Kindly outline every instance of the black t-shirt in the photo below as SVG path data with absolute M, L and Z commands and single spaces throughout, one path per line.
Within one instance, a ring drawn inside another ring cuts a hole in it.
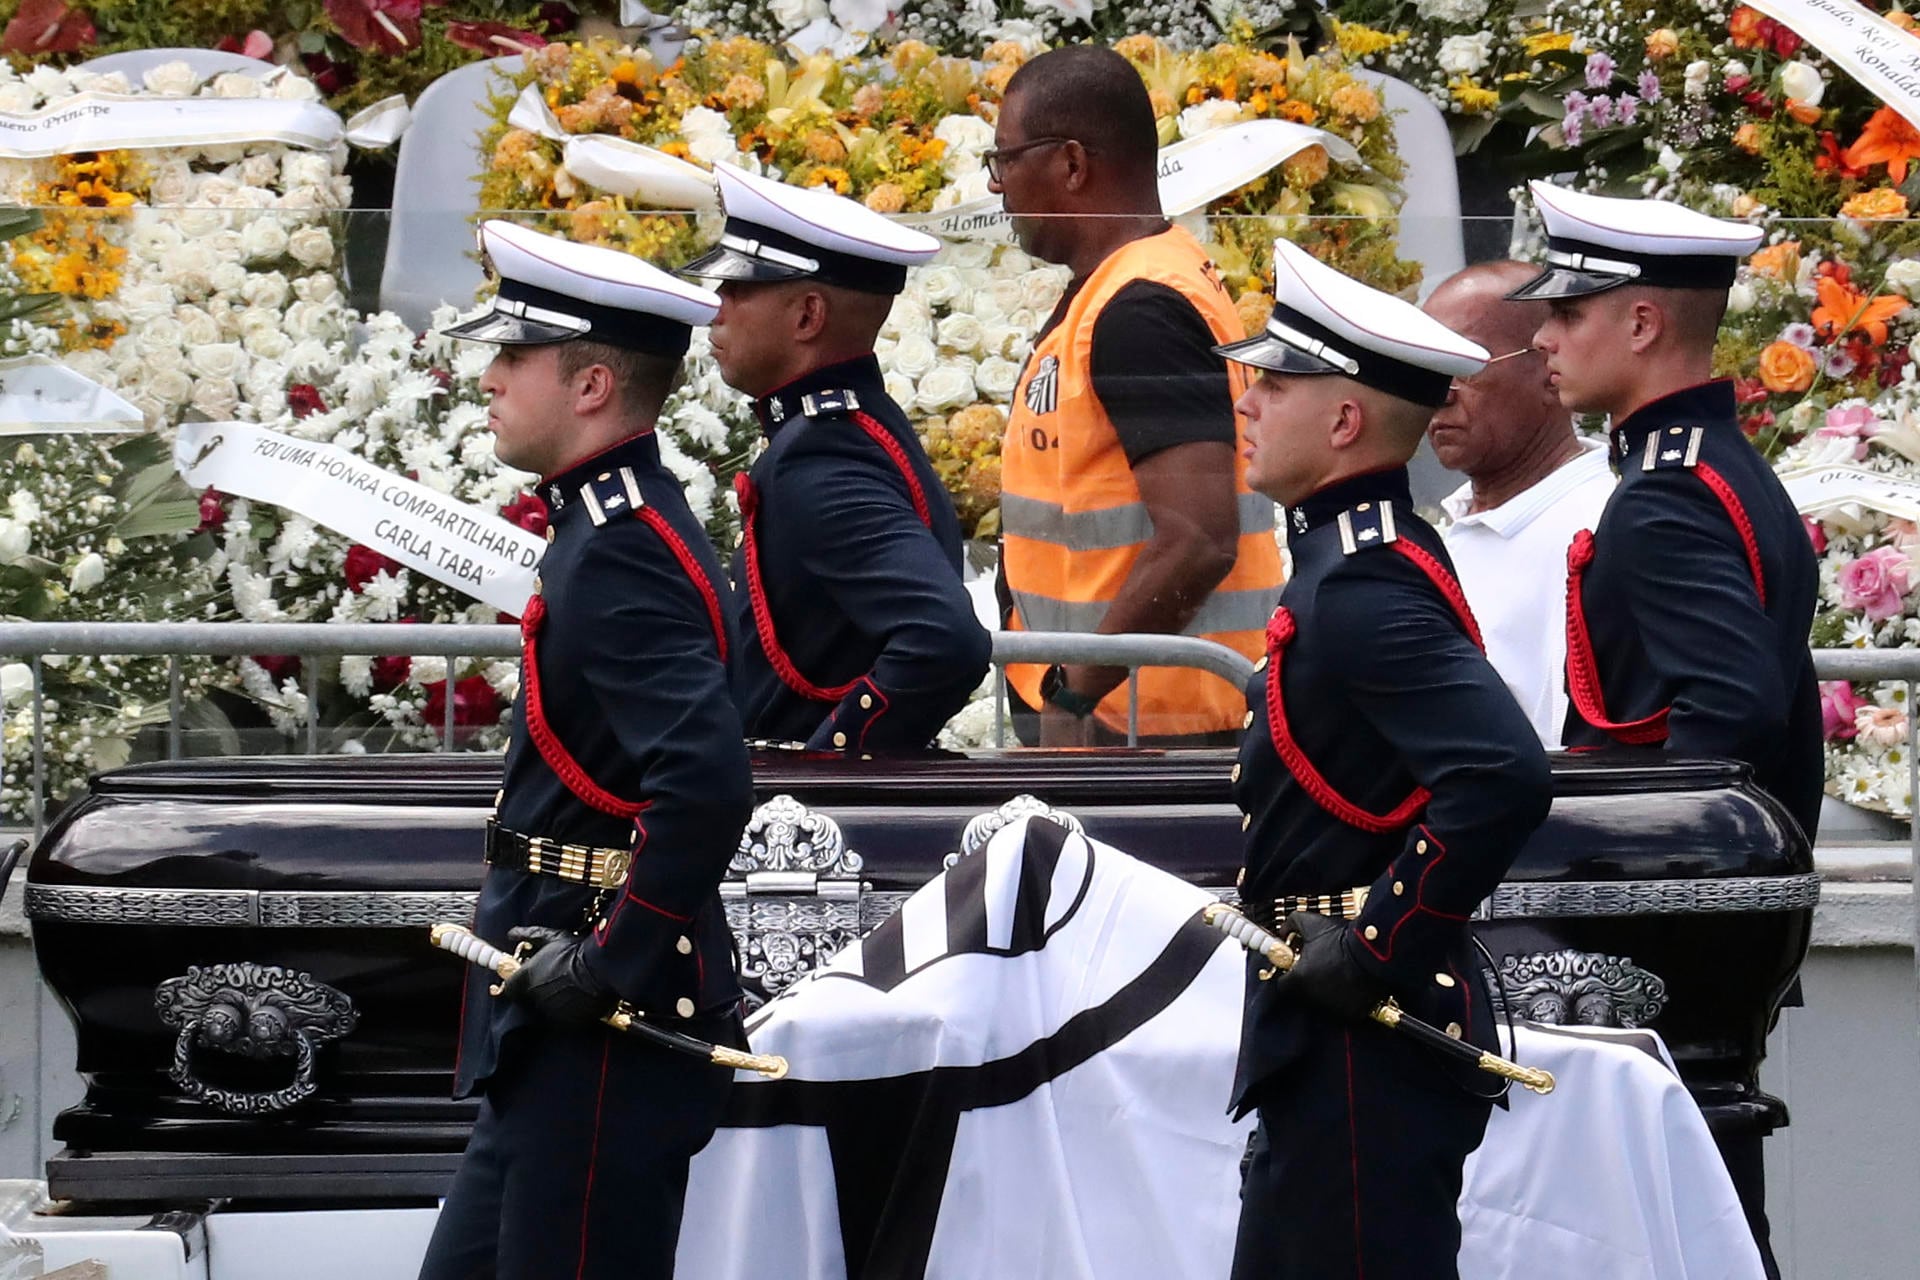
M 1112 422 L 1131 466 L 1168 447 L 1195 442 L 1219 442 L 1231 445 L 1237 440 L 1232 397 L 1225 360 L 1211 350 L 1219 342 L 1195 306 L 1175 288 L 1141 279 L 1120 288 L 1095 320 L 1090 360 L 1093 389 Z

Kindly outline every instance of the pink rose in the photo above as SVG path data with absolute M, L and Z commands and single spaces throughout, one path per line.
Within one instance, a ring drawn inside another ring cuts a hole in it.
M 1894 546 L 1884 546 L 1858 557 L 1841 570 L 1839 580 L 1843 608 L 1862 610 L 1870 621 L 1883 621 L 1901 613 L 1904 596 L 1909 589 L 1910 562 L 1905 552 Z
M 1857 441 L 1854 452 L 1855 461 L 1865 458 L 1867 451 L 1867 441 L 1881 433 L 1885 426 L 1866 403 L 1854 402 L 1828 409 L 1825 414 L 1824 425 L 1817 429 L 1815 435 L 1831 438 L 1852 438 Z
M 1899 744 L 1906 739 L 1908 732 L 1907 717 L 1897 709 L 1872 706 L 1862 706 L 1856 712 L 1855 727 L 1858 738 L 1874 746 L 1889 747 Z
M 1857 696 L 1850 682 L 1842 681 L 1830 681 L 1819 684 L 1823 724 L 1823 737 L 1829 741 L 1850 739 L 1855 736 L 1857 712 L 1869 704 Z

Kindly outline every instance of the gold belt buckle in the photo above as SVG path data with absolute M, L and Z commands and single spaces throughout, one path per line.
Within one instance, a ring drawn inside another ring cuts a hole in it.
M 632 856 L 630 851 L 616 849 L 598 850 L 596 859 L 599 863 L 598 872 L 594 879 L 597 886 L 604 889 L 617 888 L 625 882 L 631 865 Z

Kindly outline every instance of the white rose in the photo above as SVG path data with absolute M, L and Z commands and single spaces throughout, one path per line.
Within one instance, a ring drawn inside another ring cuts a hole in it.
M 133 331 L 132 335 L 135 349 L 143 358 L 150 358 L 160 351 L 167 350 L 178 351 L 185 341 L 185 333 L 182 325 L 170 316 L 153 317 Z
M 332 262 L 334 255 L 334 244 L 329 233 L 320 227 L 305 227 L 293 233 L 288 239 L 288 251 L 295 260 L 308 267 L 320 267 Z
M 1755 303 L 1753 291 L 1749 284 L 1743 281 L 1734 283 L 1729 290 L 1726 310 L 1730 314 L 1743 314 L 1751 310 Z
M 909 290 L 897 296 L 881 331 L 896 338 L 912 336 L 924 337 L 930 334 L 932 325 L 930 311 L 926 303 L 915 290 Z
M 295 333 L 295 346 L 287 353 L 286 361 L 290 374 L 307 381 L 318 381 L 333 374 L 337 368 L 337 361 L 334 353 L 323 340 L 315 338 L 303 338 Z
M 288 249 L 289 237 L 277 218 L 270 216 L 256 216 L 249 219 L 240 233 L 243 253 L 249 262 L 266 262 L 276 260 L 285 255 Z
M 167 280 L 181 297 L 196 300 L 205 296 L 212 290 L 211 273 L 217 264 L 213 254 L 205 244 L 188 241 L 177 248 L 162 265 Z
M 236 380 L 245 372 L 246 354 L 240 345 L 233 343 L 213 343 L 196 347 L 190 353 L 188 359 L 189 366 L 198 377 L 205 378 L 219 378 Z
M 261 187 L 272 185 L 280 179 L 280 164 L 275 156 L 264 152 L 248 156 L 238 167 L 238 180 L 248 186 Z
M 195 204 L 218 208 L 229 205 L 239 190 L 238 184 L 221 175 L 201 175 L 196 181 L 191 200 Z
M 211 89 L 215 97 L 230 99 L 249 99 L 263 96 L 262 86 L 254 76 L 230 71 L 217 77 L 212 82 Z
M 1787 63 L 1779 69 L 1779 83 L 1785 96 L 1809 106 L 1818 106 L 1824 97 L 1825 83 L 1817 70 L 1805 62 L 1796 60 Z
M 224 227 L 227 221 L 227 216 L 218 209 L 190 207 L 181 209 L 171 216 L 174 228 L 184 239 L 190 240 L 210 235 Z
M 190 400 L 192 407 L 215 421 L 228 420 L 232 418 L 239 404 L 239 389 L 231 379 L 221 378 L 203 378 L 196 385 Z
M 142 324 L 162 316 L 171 315 L 177 301 L 171 288 L 161 283 L 144 283 L 135 285 L 123 285 L 117 296 L 118 301 L 132 323 Z
M 74 92 L 71 81 L 66 74 L 57 68 L 43 64 L 34 67 L 22 77 L 26 83 L 43 97 L 50 99 L 68 97 Z
M 69 590 L 75 594 L 82 594 L 100 585 L 106 577 L 106 566 L 104 560 L 98 553 L 88 552 L 76 563 L 70 575 Z
M 1488 63 L 1492 50 L 1493 38 L 1491 32 L 1481 32 L 1476 34 L 1451 36 L 1442 41 L 1437 52 L 1437 65 L 1450 75 L 1472 75 L 1483 69 Z
M 166 372 L 181 371 L 186 368 L 186 354 L 180 346 L 157 348 L 137 358 L 132 367 L 119 370 L 123 378 L 131 380 Z
M 964 311 L 944 317 L 936 327 L 936 336 L 941 347 L 969 355 L 975 354 L 984 339 L 984 327 L 978 319 Z
M 150 373 L 145 382 L 145 390 L 151 398 L 167 405 L 174 406 L 185 404 L 193 394 L 193 379 L 182 369 L 174 368 Z
M 283 328 L 298 342 L 308 338 L 333 337 L 336 328 L 330 308 L 322 304 L 298 300 L 284 311 Z
M 1021 51 L 1023 58 L 1031 58 L 1048 49 L 1048 44 L 1046 32 L 1035 22 L 1025 19 L 1010 19 L 986 28 L 981 32 L 984 39 L 995 42 L 1004 41 L 1015 44 Z
M 301 300 L 314 303 L 324 303 L 341 296 L 336 278 L 331 273 L 317 272 L 295 282 L 294 287 L 295 293 Z M 411 342 L 411 331 L 407 332 L 407 341 Z
M 1239 122 L 1243 113 L 1239 103 L 1224 99 L 1212 99 L 1187 107 L 1180 112 L 1177 123 L 1179 135 L 1182 139 L 1190 138 Z
M 797 30 L 818 18 L 826 17 L 830 14 L 826 0 L 771 0 L 767 7 L 783 33 Z
M 1886 270 L 1885 279 L 1888 286 L 1911 299 L 1920 298 L 1920 259 L 1904 257 L 1895 260 Z
M 333 174 L 332 163 L 326 156 L 307 152 L 288 153 L 280 162 L 282 184 L 289 189 L 306 186 L 325 187 L 330 185 Z
M 38 102 L 38 95 L 26 84 L 17 81 L 0 85 L 0 112 L 15 114 L 25 114 L 34 110 Z
M 1014 358 L 1026 342 L 1028 334 L 1003 321 L 986 323 L 982 346 L 983 352 L 989 357 L 996 356 Z
M 236 261 L 222 261 L 211 274 L 212 291 L 219 296 L 235 296 L 244 285 L 248 274 L 246 268 Z
M 896 372 L 889 371 L 884 374 L 883 380 L 887 394 L 897 404 L 904 406 L 912 404 L 916 393 L 915 386 L 911 380 Z
M 938 353 L 932 341 L 922 336 L 902 337 L 895 348 L 893 355 L 893 370 L 903 376 L 916 381 L 929 373 L 938 364 Z
M 1746 76 L 1750 74 L 1747 64 L 1737 59 L 1730 59 L 1723 64 L 1722 73 L 1725 77 Z
M 32 693 L 34 686 L 33 672 L 28 665 L 20 663 L 9 663 L 0 667 L 0 705 L 10 707 L 23 703 Z
M 914 404 L 918 408 L 931 412 L 971 404 L 978 398 L 971 372 L 965 362 L 950 362 L 939 365 L 919 380 Z
M 1698 60 L 1688 64 L 1684 72 L 1684 92 L 1688 98 L 1701 98 L 1706 95 L 1711 71 L 1709 63 L 1704 60 Z
M 1041 314 L 1050 313 L 1058 301 L 1064 289 L 1064 281 L 1061 273 L 1055 268 L 1030 271 L 1021 280 L 1021 307 L 1008 310 L 1026 309 Z
M 284 333 L 276 329 L 257 329 L 245 334 L 242 339 L 242 344 L 248 355 L 275 360 L 282 359 L 292 347 L 292 340 Z
M 151 93 L 168 96 L 185 96 L 193 94 L 199 88 L 200 78 L 185 61 L 175 60 L 158 65 L 146 71 L 142 77 L 143 86 Z
M 277 310 L 285 305 L 290 295 L 290 287 L 284 275 L 278 272 L 251 273 L 240 291 L 240 298 L 250 306 Z
M 947 265 L 935 265 L 927 268 L 921 273 L 919 281 L 920 291 L 930 305 L 959 306 L 964 293 L 964 282 L 958 270 Z
M 31 548 L 32 536 L 30 527 L 26 522 L 0 517 L 0 564 L 12 564 L 26 555 Z M 910 399 L 913 389 L 909 383 L 906 390 Z
M 992 265 L 994 247 L 991 243 L 980 241 L 964 241 L 948 245 L 943 253 L 944 261 L 962 272 L 971 272 L 984 270 Z
M 1037 261 L 1016 246 L 1008 245 L 1000 247 L 995 260 L 996 271 L 1016 278 L 1038 265 Z
M 184 237 L 174 226 L 155 218 L 143 218 L 130 229 L 129 247 L 140 259 L 164 266 L 173 251 L 184 242 Z
M 212 315 L 198 307 L 182 306 L 175 313 L 180 326 L 182 340 L 180 345 L 184 347 L 215 343 L 219 341 L 221 334 L 220 326 Z
M 277 77 L 272 83 L 270 96 L 283 100 L 301 100 L 310 101 L 319 99 L 322 95 L 316 85 L 302 76 L 288 74 Z
M 149 187 L 149 202 L 155 205 L 176 205 L 188 202 L 194 187 L 194 176 L 189 165 L 182 159 L 175 157 L 158 164 Z
M 988 398 L 997 402 L 1004 402 L 1010 399 L 1017 384 L 1020 371 L 1019 365 L 998 355 L 991 355 L 978 365 L 974 373 L 974 379 L 980 392 Z

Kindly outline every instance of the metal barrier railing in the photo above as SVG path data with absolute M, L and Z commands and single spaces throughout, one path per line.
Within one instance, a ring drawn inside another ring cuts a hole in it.
M 44 658 L 55 656 L 164 656 L 169 657 L 167 759 L 181 757 L 182 679 L 180 659 L 187 655 L 244 656 L 267 653 L 313 657 L 438 655 L 447 659 L 450 673 L 457 658 L 514 656 L 520 651 L 520 629 L 510 625 L 429 624 L 213 623 L 0 623 L 0 657 L 27 660 L 33 677 L 32 813 L 36 841 L 45 828 Z M 992 664 L 1001 670 L 1009 663 L 1066 663 L 1126 667 L 1130 694 L 1137 693 L 1139 671 L 1146 667 L 1181 667 L 1207 671 L 1239 686 L 1252 674 L 1253 663 L 1235 650 L 1197 637 L 1138 634 L 1114 635 L 1037 632 L 998 632 L 993 635 Z M 305 732 L 308 751 L 319 750 L 318 671 L 315 663 L 302 661 L 306 698 Z M 995 682 L 996 745 L 1005 745 L 1005 681 Z M 451 745 L 455 731 L 455 698 L 446 698 L 442 742 Z M 1127 744 L 1136 744 L 1139 737 L 1137 698 L 1131 697 Z

